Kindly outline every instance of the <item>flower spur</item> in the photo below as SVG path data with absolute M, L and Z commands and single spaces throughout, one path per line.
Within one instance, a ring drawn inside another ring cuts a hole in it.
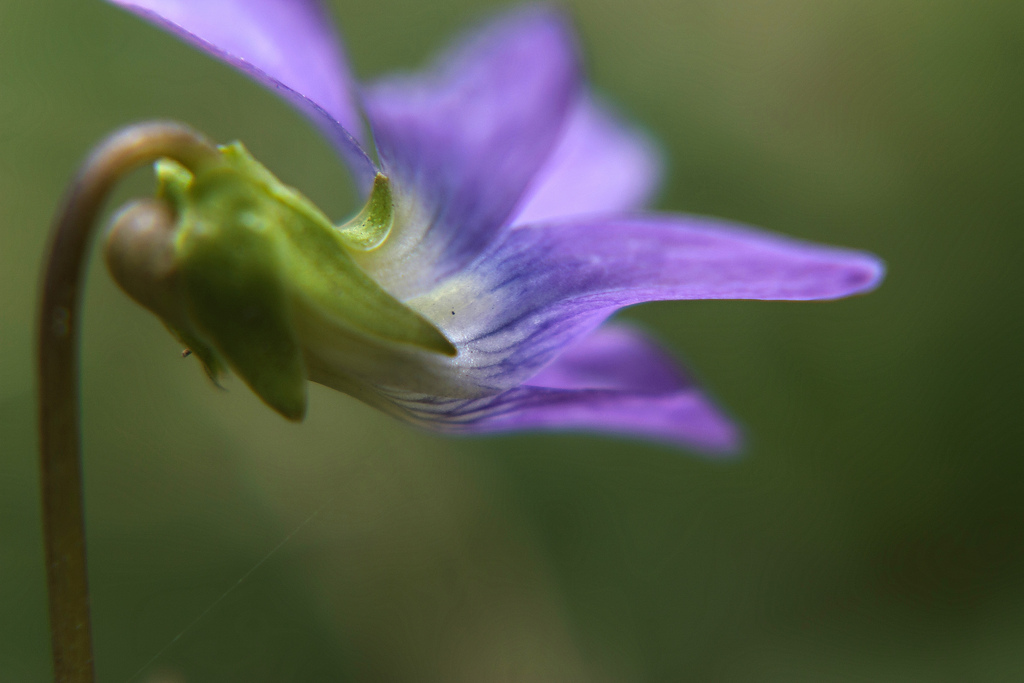
M 699 299 L 831 300 L 872 290 L 884 276 L 881 261 L 867 253 L 815 245 L 713 219 L 673 214 L 638 213 L 656 188 L 660 172 L 659 155 L 645 136 L 623 123 L 585 87 L 574 37 L 563 15 L 547 7 L 529 7 L 506 14 L 469 35 L 425 70 L 361 85 L 355 81 L 323 8 L 314 0 L 110 0 L 239 69 L 282 96 L 310 119 L 337 149 L 378 218 L 378 229 L 362 242 L 343 239 L 339 259 L 356 264 L 351 277 L 364 275 L 409 312 L 395 314 L 408 335 L 359 331 L 302 302 L 310 300 L 300 285 L 271 315 L 292 345 L 286 371 L 267 378 L 257 360 L 239 361 L 231 344 L 199 322 L 194 333 L 209 368 L 223 358 L 265 401 L 292 418 L 303 414 L 306 378 L 347 393 L 413 423 L 446 432 L 475 433 L 530 429 L 595 430 L 651 438 L 710 452 L 736 449 L 738 430 L 664 352 L 637 330 L 605 321 L 619 308 L 645 301 Z M 164 187 L 173 186 L 174 168 L 164 168 Z M 366 153 L 372 144 L 380 163 Z

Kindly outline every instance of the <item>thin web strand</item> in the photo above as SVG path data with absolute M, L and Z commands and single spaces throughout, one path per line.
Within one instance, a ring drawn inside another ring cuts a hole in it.
M 333 502 L 334 498 L 327 501 L 311 514 L 231 586 L 179 632 L 175 637 L 162 648 L 135 673 L 125 683 L 133 683 L 176 644 L 179 640 L 210 614 L 215 608 L 237 589 L 254 573 L 277 553 L 317 517 Z

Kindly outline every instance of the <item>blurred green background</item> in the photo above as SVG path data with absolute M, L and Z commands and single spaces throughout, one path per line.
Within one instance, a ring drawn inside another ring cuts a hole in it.
M 745 458 L 723 464 L 647 443 L 579 435 L 531 435 L 453 441 L 415 431 L 338 394 L 314 386 L 308 422 L 295 427 L 269 412 L 236 381 L 217 392 L 154 319 L 118 292 L 95 258 L 87 292 L 83 358 L 88 530 L 98 673 L 102 682 L 299 681 L 1024 681 L 1024 342 L 1019 317 L 1024 294 L 1024 4 L 1016 0 L 577 0 L 571 3 L 595 85 L 664 143 L 670 169 L 657 207 L 724 216 L 815 240 L 873 250 L 889 262 L 889 280 L 870 296 L 833 303 L 687 302 L 644 305 L 622 314 L 662 338 L 742 422 L 750 438 Z M 104 134 L 135 120 L 167 116 L 189 122 L 218 140 L 242 139 L 262 162 L 339 218 L 354 207 L 344 174 L 331 152 L 296 113 L 248 80 L 99 0 L 0 1 L 0 681 L 46 681 L 49 669 L 36 473 L 31 338 L 39 266 L 51 212 L 79 159 Z M 334 1 L 355 69 L 364 78 L 416 64 L 494 6 L 457 0 Z M 121 200 L 151 188 L 142 172 L 118 194 Z

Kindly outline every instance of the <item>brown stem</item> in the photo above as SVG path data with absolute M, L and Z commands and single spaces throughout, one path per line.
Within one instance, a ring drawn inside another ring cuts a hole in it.
M 94 674 L 86 565 L 80 449 L 78 350 L 81 292 L 85 265 L 94 225 L 107 194 L 121 177 L 139 165 L 169 156 L 191 167 L 216 154 L 215 148 L 197 133 L 179 123 L 157 122 L 133 125 L 110 136 L 93 151 L 75 177 L 52 230 L 43 282 L 38 327 L 39 419 L 43 523 L 55 681 L 59 683 L 94 683 Z

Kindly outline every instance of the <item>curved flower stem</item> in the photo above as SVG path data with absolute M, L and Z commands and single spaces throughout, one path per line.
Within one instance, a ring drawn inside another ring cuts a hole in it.
M 80 450 L 78 357 L 79 315 L 84 268 L 94 225 L 107 195 L 118 180 L 140 164 L 169 156 L 190 167 L 217 153 L 214 147 L 195 131 L 173 121 L 137 124 L 115 133 L 96 148 L 82 166 L 72 184 L 53 227 L 44 276 L 38 327 L 39 417 L 43 523 L 55 681 L 59 683 L 94 683 L 94 674 L 85 551 Z

